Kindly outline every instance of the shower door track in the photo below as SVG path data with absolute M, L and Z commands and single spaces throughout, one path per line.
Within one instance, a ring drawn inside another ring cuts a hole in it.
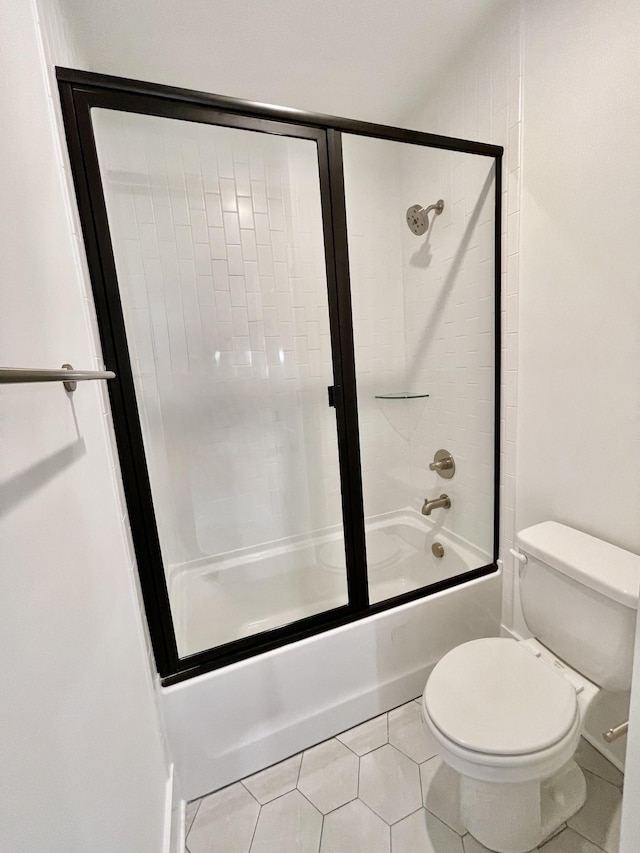
M 157 668 L 165 686 L 484 576 L 497 570 L 498 536 L 500 385 L 501 181 L 502 147 L 488 144 L 234 99 L 195 91 L 64 68 L 56 68 L 68 148 L 93 291 L 104 360 L 118 375 L 108 386 L 119 459 L 144 605 Z M 91 121 L 91 109 L 97 107 L 312 139 L 317 142 L 334 378 L 331 392 L 336 410 L 344 538 L 346 554 L 348 604 L 298 620 L 284 626 L 183 657 L 179 657 L 158 534 L 118 288 L 113 251 Z M 493 158 L 495 165 L 494 293 L 495 305 L 494 338 L 494 419 L 493 560 L 489 564 L 374 604 L 369 603 L 361 470 L 342 149 L 343 132 Z

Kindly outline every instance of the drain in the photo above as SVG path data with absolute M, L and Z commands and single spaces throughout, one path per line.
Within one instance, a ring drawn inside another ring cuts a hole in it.
M 431 547 L 432 552 L 435 557 L 440 558 L 444 556 L 445 551 L 443 545 L 439 542 L 434 542 Z

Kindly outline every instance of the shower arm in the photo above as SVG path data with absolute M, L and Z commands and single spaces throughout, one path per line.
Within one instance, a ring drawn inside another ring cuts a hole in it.
M 423 210 L 426 215 L 431 211 L 435 211 L 437 215 L 441 214 L 444 208 L 444 204 L 443 200 L 439 200 L 439 201 L 435 203 L 430 205 Z

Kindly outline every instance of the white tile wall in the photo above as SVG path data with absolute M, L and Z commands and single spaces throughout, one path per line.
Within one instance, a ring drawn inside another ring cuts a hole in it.
M 411 428 L 416 411 L 420 411 L 425 401 L 381 400 L 376 395 L 406 390 L 406 358 L 404 298 L 403 293 L 401 228 L 406 227 L 400 215 L 400 163 L 397 146 L 387 141 L 344 135 L 343 150 L 356 366 L 364 509 L 367 517 L 403 508 L 408 505 L 410 477 L 408 452 Z
M 503 165 L 502 278 L 502 387 L 501 428 L 500 555 L 504 562 L 503 624 L 509 628 L 513 623 L 513 566 L 508 551 L 515 539 L 515 482 L 518 308 L 519 264 L 519 229 L 521 174 L 520 160 L 522 111 L 521 30 L 521 3 L 497 4 L 490 20 L 486 21 L 481 34 L 450 59 L 437 79 L 429 81 L 429 89 L 406 118 L 405 125 L 427 131 L 499 144 L 506 148 Z
M 411 383 L 432 395 L 411 440 L 412 506 L 418 510 L 424 497 L 434 498 L 446 491 L 453 505 L 437 522 L 490 554 L 493 540 L 493 520 L 494 340 L 494 219 L 495 177 L 492 159 L 457 152 L 413 150 L 402 173 L 405 207 L 414 199 L 427 206 L 442 197 L 446 204 L 442 214 L 434 217 L 427 238 L 416 238 L 407 228 L 403 234 L 403 262 L 407 323 L 408 372 Z M 456 462 L 455 478 L 447 482 L 427 468 L 438 448 L 450 450 Z
M 327 386 L 333 384 L 316 152 L 311 141 L 97 110 L 94 119 L 142 423 L 165 563 L 174 564 L 327 527 L 340 521 L 340 498 L 334 411 L 327 406 Z
M 492 543 L 493 489 L 492 441 L 494 384 L 492 351 L 494 268 L 493 212 L 494 184 L 491 159 L 392 142 L 347 136 L 343 139 L 345 180 L 355 334 L 356 360 L 365 511 L 367 515 L 410 507 L 419 510 L 425 497 L 435 497 L 446 490 L 453 502 L 451 510 L 433 520 L 490 553 Z M 445 197 L 445 213 L 433 219 L 428 236 L 419 239 L 406 228 L 405 211 L 412 203 L 428 204 Z M 450 449 L 458 463 L 456 479 L 446 482 L 426 468 L 439 447 Z M 376 400 L 375 394 L 403 391 L 430 395 L 428 399 Z

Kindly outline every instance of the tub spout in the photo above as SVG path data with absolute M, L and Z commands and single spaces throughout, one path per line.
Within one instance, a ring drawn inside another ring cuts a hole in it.
M 447 509 L 451 507 L 451 501 L 447 494 L 442 494 L 439 498 L 431 500 L 425 499 L 423 506 L 421 511 L 423 515 L 428 516 L 430 515 L 433 509 L 439 508 L 443 508 Z

